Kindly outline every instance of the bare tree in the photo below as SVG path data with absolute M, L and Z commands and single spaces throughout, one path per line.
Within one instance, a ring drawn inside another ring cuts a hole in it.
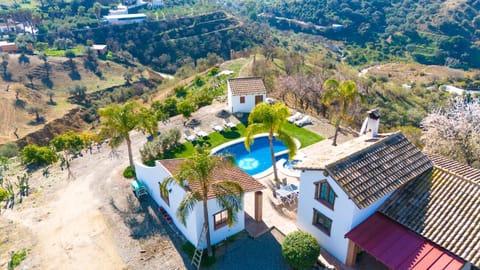
M 480 99 L 471 100 L 468 98 L 457 97 L 451 101 L 450 105 L 444 108 L 440 108 L 433 111 L 422 121 L 423 129 L 422 141 L 425 145 L 425 151 L 442 155 L 449 157 L 457 161 L 462 162 L 474 167 L 480 168 Z
M 55 92 L 51 90 L 48 90 L 50 91 L 46 91 L 48 92 L 46 93 L 49 98 L 49 104 L 54 104 L 53 97 L 55 94 Z

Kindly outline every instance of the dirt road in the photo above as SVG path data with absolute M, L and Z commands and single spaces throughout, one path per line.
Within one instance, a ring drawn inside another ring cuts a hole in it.
M 32 182 L 33 194 L 13 210 L 6 210 L 0 216 L 0 244 L 3 238 L 7 240 L 0 247 L 0 251 L 19 250 L 23 248 L 29 249 L 27 259 L 21 264 L 31 269 L 158 269 L 158 265 L 164 265 L 164 269 L 184 269 L 184 262 L 157 220 L 142 230 L 145 237 L 132 237 L 132 232 L 135 228 L 135 224 L 142 224 L 151 220 L 150 215 L 147 221 L 145 213 L 139 210 L 139 205 L 135 198 L 132 198 L 128 183 L 121 175 L 128 162 L 125 146 L 120 147 L 114 156 L 108 146 L 104 146 L 100 151 L 94 150 L 92 154 L 87 153 L 71 162 L 71 172 L 75 178 L 68 178 L 68 173 L 57 168 L 52 170 L 50 175 L 46 180 L 39 172 L 35 173 Z M 144 136 L 137 134 L 133 135 L 134 155 L 138 156 L 137 147 L 143 144 Z M 0 254 L 0 269 L 5 266 L 10 257 Z

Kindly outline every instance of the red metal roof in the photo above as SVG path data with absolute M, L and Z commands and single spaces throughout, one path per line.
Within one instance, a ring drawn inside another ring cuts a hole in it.
M 345 237 L 351 240 L 375 258 L 390 268 L 396 270 L 416 270 L 435 269 L 456 270 L 461 269 L 465 262 L 461 259 L 404 227 L 390 219 L 379 213 L 376 213 L 370 217 L 345 235 Z

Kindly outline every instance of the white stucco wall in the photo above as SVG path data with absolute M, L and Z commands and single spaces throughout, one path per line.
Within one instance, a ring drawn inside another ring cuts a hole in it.
M 233 113 L 232 94 L 232 92 L 230 86 L 230 85 L 227 81 L 227 107 L 229 111 Z
M 229 110 L 233 113 L 240 112 L 244 113 L 248 113 L 252 110 L 255 105 L 255 96 L 260 95 L 264 96 L 263 97 L 263 101 L 267 100 L 266 99 L 266 94 L 259 94 L 245 95 L 245 103 L 240 103 L 240 96 L 233 95 L 229 83 L 227 83 L 227 105 Z
M 343 263 L 345 260 L 348 247 L 348 239 L 344 238 L 345 233 L 349 231 L 352 227 L 352 221 L 355 205 L 334 181 L 329 177 L 325 177 L 321 171 L 305 171 L 301 173 L 300 184 L 300 190 L 297 215 L 297 225 L 300 230 L 306 231 L 315 236 L 322 248 L 324 248 Z M 335 199 L 334 210 L 330 209 L 315 199 L 315 183 L 325 179 L 327 181 L 337 196 Z M 331 232 L 329 236 L 318 228 L 313 225 L 313 210 L 314 208 L 332 220 Z
M 157 161 L 155 167 L 149 167 L 135 161 L 135 166 L 137 179 L 144 184 L 148 192 L 158 205 L 163 207 L 167 211 L 171 217 L 173 222 L 182 233 L 186 239 L 196 246 L 201 232 L 204 221 L 203 206 L 202 202 L 197 203 L 193 212 L 186 218 L 186 226 L 182 224 L 176 215 L 177 208 L 187 192 L 181 187 L 175 183 L 170 184 L 169 188 L 171 189 L 169 196 L 170 205 L 167 205 L 160 195 L 159 182 L 161 182 L 167 177 L 171 176 L 165 168 Z M 218 205 L 216 199 L 210 199 L 207 204 L 208 208 L 209 219 L 211 239 L 211 243 L 215 244 L 234 234 L 238 233 L 244 229 L 244 211 L 243 209 L 237 213 L 237 222 L 231 227 L 226 226 L 214 231 L 213 215 L 222 210 Z
M 223 210 L 223 209 L 219 207 L 217 201 L 214 199 L 209 199 L 207 205 L 208 209 L 209 221 L 209 226 L 211 237 L 211 244 L 213 245 L 220 242 L 224 240 L 228 237 L 237 233 L 238 233 L 244 229 L 245 221 L 244 210 L 239 211 L 237 214 L 237 222 L 232 225 L 232 227 L 226 226 L 220 228 L 216 230 L 214 228 L 214 220 L 213 216 L 217 213 Z M 203 222 L 204 220 L 203 203 L 201 202 L 197 204 L 195 211 L 196 213 L 196 218 L 199 222 L 196 224 L 198 233 L 201 232 Z M 206 241 L 205 243 L 204 249 L 206 246 Z

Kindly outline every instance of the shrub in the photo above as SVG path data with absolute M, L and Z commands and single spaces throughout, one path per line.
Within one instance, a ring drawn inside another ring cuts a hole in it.
M 13 143 L 8 143 L 0 147 L 0 157 L 5 157 L 10 158 L 18 155 L 18 148 L 17 144 Z
M 21 262 L 26 259 L 27 253 L 25 249 L 19 252 L 16 252 L 11 255 L 11 259 L 9 265 L 9 269 L 13 269 L 19 265 L 20 265 Z
M 295 268 L 302 269 L 313 267 L 319 255 L 320 251 L 320 247 L 317 241 L 311 234 L 305 232 L 297 231 L 291 233 L 287 235 L 282 245 L 282 253 L 284 257 L 288 264 Z
M 129 166 L 127 166 L 123 172 L 123 176 L 126 178 L 131 179 L 129 178 L 134 178 L 136 174 L 135 173 L 134 169 L 133 169 Z
M 181 137 L 180 131 L 177 129 L 173 129 L 163 133 L 155 138 L 151 141 L 144 144 L 144 145 L 140 150 L 141 157 L 144 164 L 146 164 L 155 159 L 159 157 L 159 155 L 171 150 L 177 146 Z
M 195 110 L 195 104 L 194 104 L 190 101 L 185 99 L 177 103 L 177 111 L 183 115 L 184 117 L 189 118 L 191 115 Z
M 57 151 L 61 151 L 65 150 L 69 152 L 71 154 L 77 154 L 84 146 L 84 141 L 83 141 L 81 136 L 78 134 L 72 131 L 68 131 L 68 132 L 64 134 L 58 135 L 53 139 L 51 140 L 50 145 Z
M 54 150 L 47 147 L 42 147 L 35 145 L 28 145 L 24 147 L 20 153 L 21 157 L 23 163 L 29 165 L 48 165 L 52 164 L 58 160 L 58 156 Z

